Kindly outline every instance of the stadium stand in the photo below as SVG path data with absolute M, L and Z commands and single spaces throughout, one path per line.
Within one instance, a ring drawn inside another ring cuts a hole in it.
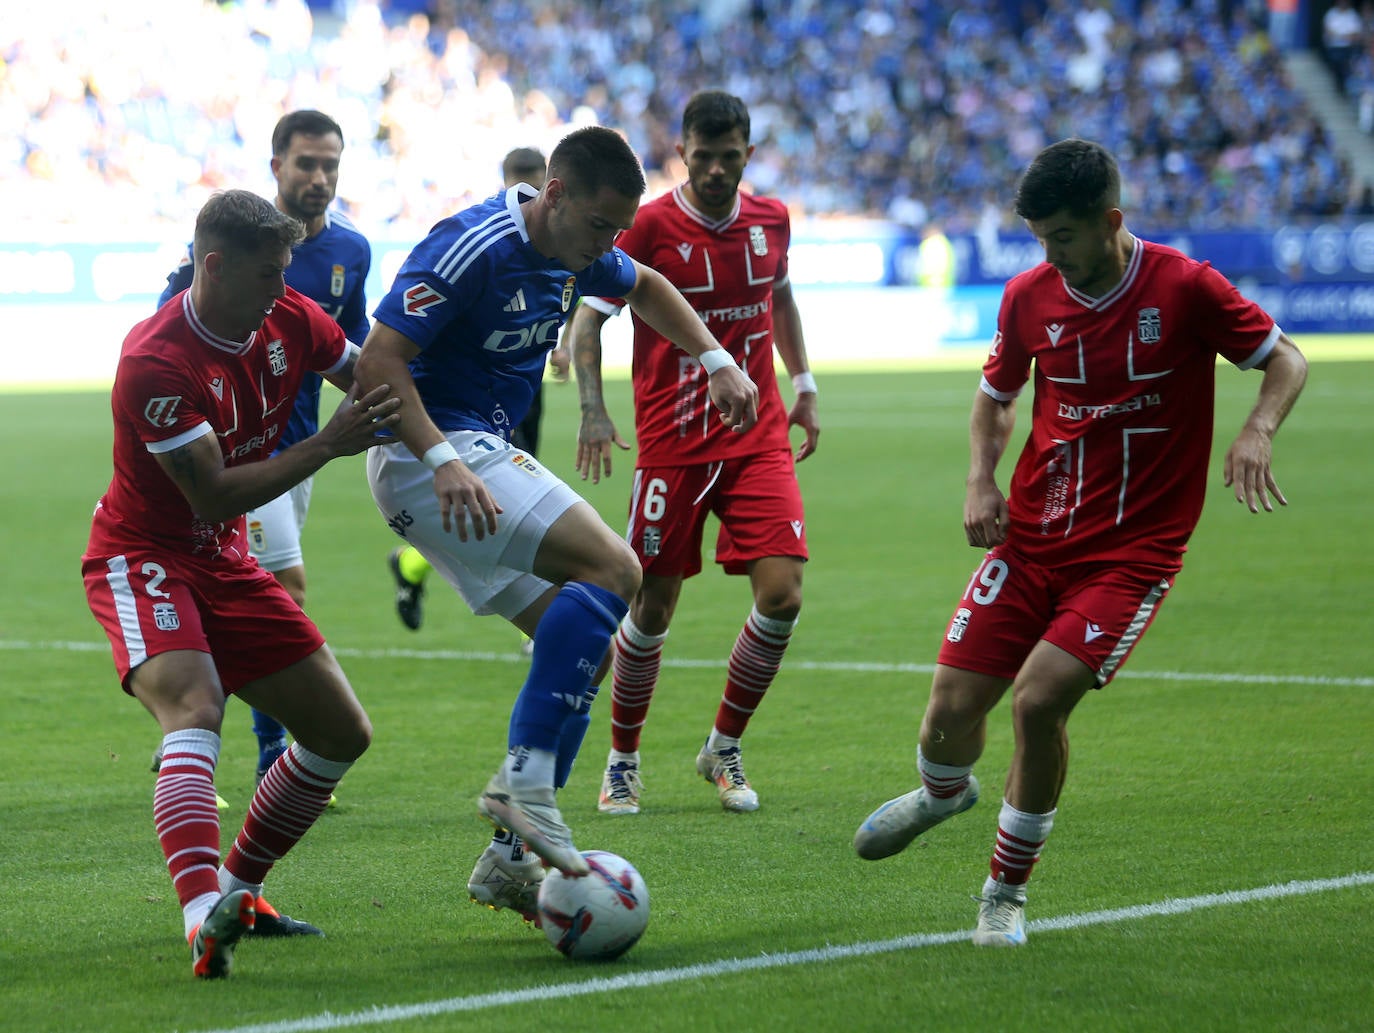
M 551 146 L 570 127 L 592 121 L 621 127 L 644 158 L 655 192 L 676 179 L 674 113 L 702 85 L 724 86 L 750 102 L 759 157 L 749 168 L 754 189 L 786 198 L 801 216 L 936 219 L 955 232 L 1006 225 L 1008 187 L 1031 154 L 1053 139 L 1076 134 L 1099 140 L 1119 155 L 1140 225 L 1189 229 L 1253 227 L 1361 212 L 1372 187 L 1351 166 L 1292 82 L 1253 5 L 1205 0 L 1106 4 L 1068 0 L 937 0 L 921 5 L 872 0 L 821 3 L 798 0 L 524 0 L 473 4 L 351 0 L 344 9 L 296 0 L 251 0 L 229 4 L 145 0 L 137 5 L 92 5 L 81 18 L 64 17 L 61 5 L 18 5 L 0 35 L 0 177 L 14 234 L 27 223 L 117 230 L 188 221 L 211 191 L 228 185 L 269 188 L 260 144 L 283 111 L 304 106 L 327 110 L 346 128 L 349 159 L 340 197 L 361 225 L 415 233 L 489 189 L 503 153 L 517 145 Z M 1351 63 L 1348 91 L 1367 129 L 1374 120 L 1374 61 L 1367 46 Z

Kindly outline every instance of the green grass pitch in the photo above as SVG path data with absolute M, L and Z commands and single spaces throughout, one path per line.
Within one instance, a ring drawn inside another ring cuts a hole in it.
M 397 1033 L 545 1028 L 567 1031 L 834 1030 L 1311 1031 L 1368 1029 L 1374 900 L 1374 568 L 1369 543 L 1374 497 L 1374 363 L 1349 361 L 1342 345 L 1313 365 L 1306 392 L 1276 441 L 1276 472 L 1290 506 L 1252 516 L 1221 485 L 1220 461 L 1261 379 L 1222 365 L 1209 502 L 1176 588 L 1118 681 L 1084 701 L 1069 726 L 1074 753 L 1057 825 L 1031 885 L 1029 946 L 1022 951 L 979 951 L 957 938 L 971 928 L 1011 744 L 1007 705 L 996 711 L 979 774 L 987 791 L 979 806 L 883 863 L 856 859 L 849 838 L 871 807 L 913 785 L 915 735 L 940 634 L 978 555 L 963 544 L 960 520 L 973 370 L 820 371 L 821 451 L 800 467 L 812 548 L 804 611 L 782 674 L 750 727 L 744 756 L 763 805 L 755 815 L 724 814 L 692 765 L 719 698 L 724 659 L 748 607 L 747 583 L 710 569 L 687 585 L 644 741 L 645 813 L 612 819 L 595 811 L 610 706 L 604 698 L 562 804 L 580 846 L 625 854 L 646 876 L 654 911 L 645 939 L 619 963 L 572 965 L 509 913 L 493 914 L 466 901 L 465 878 L 486 837 L 472 802 L 500 758 L 510 704 L 524 672 L 515 631 L 495 618 L 474 619 L 442 584 L 433 584 L 419 634 L 396 621 L 384 556 L 394 541 L 368 497 L 360 458 L 336 462 L 318 476 L 305 540 L 311 609 L 375 720 L 375 744 L 339 787 L 340 802 L 273 874 L 267 890 L 279 907 L 325 927 L 327 940 L 242 944 L 230 981 L 197 985 L 152 825 L 148 756 L 159 737 L 153 721 L 116 687 L 107 647 L 84 602 L 78 567 L 91 509 L 109 474 L 108 401 L 102 393 L 0 393 L 0 427 L 8 444 L 0 495 L 6 574 L 0 601 L 0 887 L 0 1031 L 388 1030 Z M 218 787 L 232 804 L 223 837 L 230 842 L 251 791 L 255 755 L 246 708 L 230 703 Z M 577 411 L 574 387 L 548 386 L 544 461 L 571 482 Z M 625 453 L 610 480 L 584 492 L 614 526 L 622 527 L 633 454 Z M 625 381 L 609 385 L 621 430 L 633 430 Z

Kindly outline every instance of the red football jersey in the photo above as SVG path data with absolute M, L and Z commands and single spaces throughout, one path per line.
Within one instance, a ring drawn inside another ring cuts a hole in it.
M 1096 300 L 1071 289 L 1047 262 L 1011 279 L 1005 290 L 992 351 L 983 369 L 982 390 L 998 400 L 1012 400 L 1025 384 L 1034 362 L 1034 400 L 1030 434 L 1016 463 L 1009 492 L 1010 541 L 1027 556 L 1044 565 L 1091 560 L 1179 564 L 1203 505 L 1214 418 L 1215 363 L 1218 353 L 1243 370 L 1265 361 L 1281 333 L 1270 317 L 1214 269 L 1175 250 L 1138 239 L 1120 284 Z
M 217 434 L 227 467 L 267 459 L 284 430 L 306 371 L 329 373 L 341 367 L 348 353 L 343 329 L 311 301 L 289 287 L 262 326 L 243 343 L 217 337 L 198 319 L 188 291 L 130 330 L 122 346 L 111 399 L 114 424 L 113 478 L 96 511 L 88 553 L 104 555 L 120 552 L 121 543 L 154 541 L 192 555 L 238 559 L 249 555 L 241 516 L 225 523 L 199 519 L 180 490 L 154 458 L 211 432 Z
M 639 465 L 671 466 L 706 463 L 789 446 L 786 410 L 777 387 L 773 355 L 773 287 L 787 284 L 790 222 L 786 207 L 779 201 L 739 193 L 732 214 L 714 221 L 688 204 L 681 186 L 640 208 L 633 227 L 619 237 L 616 244 L 636 260 L 659 271 L 680 290 L 706 325 L 757 385 L 759 393 L 759 423 L 745 435 L 724 428 L 707 394 L 707 377 L 698 362 L 634 315 L 632 372 Z M 603 299 L 620 305 L 621 299 Z

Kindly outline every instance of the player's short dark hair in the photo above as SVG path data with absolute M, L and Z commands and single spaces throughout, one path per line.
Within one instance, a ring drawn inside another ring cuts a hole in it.
M 310 136 L 337 135 L 342 145 L 343 133 L 338 123 L 328 115 L 314 109 L 303 109 L 288 113 L 279 120 L 272 134 L 272 153 L 274 157 L 280 157 L 286 154 L 289 149 L 293 136 L 299 134 Z
M 683 112 L 681 130 L 684 139 L 694 132 L 702 139 L 713 139 L 737 129 L 741 131 L 745 142 L 749 142 L 751 126 L 749 111 L 744 101 L 739 97 L 720 90 L 707 90 L 696 93 L 689 101 Z
M 196 220 L 193 249 L 195 255 L 202 256 L 214 251 L 235 255 L 255 254 L 267 246 L 293 247 L 305 239 L 306 229 L 303 223 L 279 210 L 274 204 L 250 191 L 234 189 L 214 194 L 201 209 Z
M 548 176 L 564 181 L 573 194 L 594 194 L 607 185 L 626 198 L 641 198 L 647 187 L 644 172 L 637 156 L 621 134 L 610 128 L 599 126 L 588 126 L 568 134 L 555 147 L 549 161 Z
M 1019 217 L 1031 221 L 1043 220 L 1061 211 L 1067 211 L 1076 218 L 1098 215 L 1120 206 L 1121 184 L 1119 168 L 1113 156 L 1100 144 L 1074 138 L 1060 141 L 1044 149 L 1034 158 L 1021 177 L 1015 197 L 1014 210 Z
M 534 177 L 543 177 L 547 172 L 547 163 L 542 151 L 532 147 L 518 147 L 507 153 L 502 163 L 503 178 L 507 183 L 522 182 L 531 182 Z

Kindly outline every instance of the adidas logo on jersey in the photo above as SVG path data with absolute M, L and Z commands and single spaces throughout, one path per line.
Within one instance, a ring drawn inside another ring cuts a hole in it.
M 515 295 L 511 297 L 507 303 L 503 308 L 503 311 L 509 313 L 516 313 L 525 312 L 527 309 L 525 298 L 523 293 L 523 289 L 519 289 Z

